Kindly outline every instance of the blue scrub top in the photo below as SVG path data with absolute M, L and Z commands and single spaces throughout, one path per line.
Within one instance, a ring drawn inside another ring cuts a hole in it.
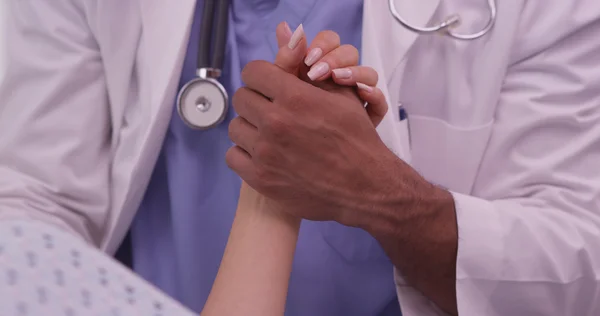
M 216 275 L 228 237 L 236 208 L 241 180 L 226 165 L 224 160 L 225 152 L 233 145 L 228 137 L 228 123 L 236 115 L 231 107 L 226 120 L 215 128 L 204 131 L 192 130 L 183 123 L 174 107 L 173 114 L 162 150 L 143 201 L 132 226 L 133 269 L 143 277 L 196 312 L 200 312 L 207 298 Z M 314 222 L 304 221 L 301 228 L 291 278 L 286 311 L 287 316 L 383 316 L 400 315 L 393 279 L 392 265 L 376 241 L 364 231 L 330 222 Z M 233 0 L 230 14 L 228 44 L 221 82 L 231 96 L 241 86 L 240 71 L 247 62 L 258 59 L 273 61 L 277 50 L 275 28 L 280 21 L 287 21 L 293 29 L 302 22 L 309 41 L 321 30 L 331 29 L 339 33 L 343 43 L 360 47 L 363 0 Z M 203 1 L 198 1 L 196 12 L 180 82 L 179 88 L 195 77 L 199 25 Z

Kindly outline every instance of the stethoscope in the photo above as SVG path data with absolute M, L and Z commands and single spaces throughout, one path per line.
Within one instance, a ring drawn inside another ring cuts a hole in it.
M 212 128 L 219 124 L 225 119 L 228 109 L 228 95 L 226 90 L 218 80 L 222 72 L 226 47 L 228 27 L 229 0 L 205 0 L 200 28 L 200 36 L 197 63 L 196 77 L 184 85 L 179 92 L 177 99 L 177 111 L 185 124 L 194 129 L 202 130 Z M 211 42 L 212 44 L 212 59 L 209 64 L 211 53 Z M 216 24 L 212 19 L 216 16 Z M 213 44 L 212 34 L 215 36 Z M 218 5 L 215 9 L 215 1 Z
M 228 95 L 224 87 L 218 82 L 223 66 L 227 37 L 229 0 L 205 0 L 200 30 L 200 39 L 198 57 L 197 77 L 185 84 L 179 92 L 177 100 L 177 109 L 181 118 L 190 128 L 203 130 L 211 128 L 219 124 L 225 119 L 228 109 Z M 401 16 L 395 6 L 395 0 L 388 0 L 391 13 L 396 20 L 407 29 L 420 34 L 440 33 L 459 40 L 475 40 L 487 34 L 493 27 L 497 18 L 497 7 L 496 0 L 487 0 L 489 11 L 489 17 L 485 26 L 475 33 L 465 34 L 455 33 L 452 29 L 460 24 L 460 15 L 451 15 L 436 25 L 428 27 L 417 27 L 412 25 Z M 214 45 L 211 64 L 209 60 L 213 33 L 215 34 Z M 213 18 L 216 14 L 217 19 L 215 32 L 213 32 Z M 215 2 L 219 4 L 215 10 Z
M 475 40 L 487 34 L 493 27 L 497 18 L 497 7 L 496 0 L 487 0 L 489 13 L 489 17 L 485 26 L 478 32 L 467 34 L 463 34 L 457 33 L 451 30 L 454 27 L 458 26 L 460 23 L 460 16 L 456 14 L 448 16 L 441 22 L 436 25 L 428 27 L 417 27 L 412 25 L 401 16 L 395 6 L 395 0 L 389 0 L 389 5 L 391 13 L 395 19 L 407 29 L 420 34 L 425 34 L 440 33 L 459 40 Z

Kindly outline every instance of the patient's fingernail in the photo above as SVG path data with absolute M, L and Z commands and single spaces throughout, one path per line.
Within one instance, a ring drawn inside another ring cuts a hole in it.
M 358 88 L 365 91 L 369 93 L 373 92 L 373 87 L 367 85 L 359 82 L 356 83 L 356 84 Z
M 336 78 L 341 79 L 348 79 L 352 77 L 352 73 L 351 69 L 347 68 L 341 68 L 337 69 L 334 69 L 333 72 Z
M 288 23 L 286 22 L 284 22 L 284 27 L 286 35 L 286 36 L 291 37 L 292 35 L 293 34 L 291 29 Z
M 288 44 L 288 48 L 293 50 L 294 49 L 295 49 L 300 42 L 304 35 L 303 25 L 301 24 L 300 24 L 293 33 Z
M 311 66 L 321 58 L 323 52 L 321 48 L 314 48 L 310 50 L 305 59 L 305 64 L 310 67 Z
M 308 77 L 313 81 L 323 76 L 324 75 L 328 72 L 330 68 L 328 64 L 324 62 L 319 62 L 313 66 L 307 74 Z

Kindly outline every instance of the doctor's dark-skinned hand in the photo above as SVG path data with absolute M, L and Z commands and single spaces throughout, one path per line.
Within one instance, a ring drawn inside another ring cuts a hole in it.
M 229 150 L 226 158 L 228 165 L 250 185 L 265 196 L 280 209 L 302 218 L 320 221 L 336 221 L 344 225 L 363 228 L 377 239 L 408 282 L 448 312 L 456 314 L 455 275 L 457 232 L 453 198 L 450 193 L 431 184 L 389 150 L 380 138 L 368 113 L 352 88 L 324 83 L 307 82 L 300 59 L 298 68 L 292 67 L 294 59 L 278 57 L 279 65 L 258 61 L 249 63 L 242 72 L 242 78 L 246 86 L 237 91 L 233 98 L 233 104 L 240 118 L 235 125 L 230 127 L 230 135 L 236 146 Z M 295 54 L 294 49 L 283 49 L 280 54 Z
M 362 175 L 357 172 L 366 161 L 354 161 L 354 157 L 361 159 L 379 151 L 389 151 L 379 139 L 371 119 L 365 110 L 353 87 L 346 87 L 328 82 L 310 83 L 299 80 L 297 76 L 303 76 L 308 80 L 305 57 L 307 50 L 301 27 L 295 32 L 295 37 L 282 31 L 281 24 L 277 31 L 280 48 L 275 64 L 259 61 L 250 63 L 241 73 L 246 87 L 237 91 L 233 98 L 233 104 L 239 116 L 230 126 L 230 136 L 237 146 L 228 153 L 227 160 L 231 167 L 255 189 L 288 201 L 298 200 L 303 203 L 293 203 L 303 213 L 302 217 L 314 220 L 342 220 L 337 216 L 346 215 L 349 204 L 356 196 L 354 192 L 361 189 L 371 177 L 372 169 L 362 168 L 366 174 Z M 334 32 L 320 32 L 311 45 L 311 50 L 319 45 L 323 56 L 340 48 L 339 38 Z M 330 58 L 329 63 L 336 63 L 345 66 L 354 66 L 358 61 L 357 49 L 346 52 L 344 58 Z M 347 157 L 347 164 L 341 164 L 340 155 Z M 307 192 L 298 192 L 298 186 Z M 286 204 L 285 209 L 294 213 Z

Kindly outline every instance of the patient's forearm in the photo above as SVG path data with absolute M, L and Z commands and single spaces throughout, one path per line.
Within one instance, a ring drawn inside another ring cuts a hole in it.
M 214 285 L 201 316 L 227 316 L 231 315 L 262 316 L 283 316 L 285 303 L 295 247 L 297 242 L 300 220 L 281 212 L 271 211 L 263 197 L 244 183 L 242 187 L 236 215 L 222 262 Z

